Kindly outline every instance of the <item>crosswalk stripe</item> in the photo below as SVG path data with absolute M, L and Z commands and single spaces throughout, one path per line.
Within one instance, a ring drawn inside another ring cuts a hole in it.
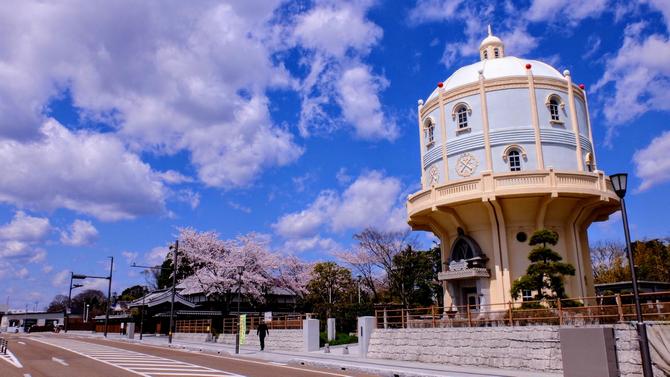
M 172 376 L 205 377 L 245 377 L 241 375 L 188 363 L 128 350 L 67 339 L 43 338 L 31 338 L 33 340 L 64 349 L 144 377 Z

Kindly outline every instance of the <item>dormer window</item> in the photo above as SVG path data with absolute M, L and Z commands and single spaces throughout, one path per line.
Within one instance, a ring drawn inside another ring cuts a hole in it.
M 483 59 L 488 59 L 488 55 L 486 50 L 484 50 L 483 53 Z
M 434 144 L 434 132 L 435 124 L 434 120 L 430 117 L 428 117 L 424 122 L 424 134 L 426 146 L 427 148 L 431 148 Z
M 499 50 L 498 48 L 494 48 L 494 56 L 495 58 L 499 58 L 500 57 Z
M 519 151 L 515 149 L 513 149 L 508 152 L 507 158 L 508 156 L 508 162 L 510 170 L 511 171 L 520 171 L 521 169 L 521 160 Z

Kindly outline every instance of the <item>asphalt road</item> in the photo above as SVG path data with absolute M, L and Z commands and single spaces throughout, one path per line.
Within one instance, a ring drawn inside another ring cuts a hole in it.
M 267 361 L 206 354 L 169 349 L 160 347 L 132 344 L 116 341 L 82 338 L 72 338 L 47 334 L 15 335 L 5 336 L 9 341 L 9 349 L 24 367 L 18 368 L 5 361 L 0 360 L 0 377 L 134 377 L 138 376 L 153 377 L 183 376 L 188 377 L 240 377 L 305 377 L 309 376 L 320 377 L 371 377 L 371 375 L 346 371 L 341 373 L 331 370 L 320 370 L 315 368 L 273 364 Z

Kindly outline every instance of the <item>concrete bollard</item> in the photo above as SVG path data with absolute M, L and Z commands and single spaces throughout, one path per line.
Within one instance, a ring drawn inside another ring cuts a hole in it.
M 128 339 L 134 339 L 135 329 L 135 323 L 130 322 L 132 323 L 127 323 L 126 330 L 126 334 Z
M 327 340 L 330 341 L 334 340 L 336 337 L 336 319 L 334 318 L 328 318 L 327 321 Z
M 360 357 L 366 358 L 369 344 L 372 333 L 376 328 L 376 317 L 371 316 L 358 317 L 358 341 L 359 347 Z
M 324 347 L 324 353 L 330 353 L 330 348 L 329 343 L 326 343 Z
M 345 345 L 342 352 L 343 355 L 349 355 L 349 351 L 348 346 Z
M 304 351 L 306 352 L 319 351 L 319 320 L 315 319 L 304 319 L 303 322 L 303 335 Z

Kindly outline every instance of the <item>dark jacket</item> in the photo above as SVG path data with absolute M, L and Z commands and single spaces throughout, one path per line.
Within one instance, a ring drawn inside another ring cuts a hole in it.
M 269 335 L 269 331 L 267 325 L 264 323 L 262 323 L 258 326 L 257 331 L 257 335 L 260 337 L 264 337 L 267 335 Z

